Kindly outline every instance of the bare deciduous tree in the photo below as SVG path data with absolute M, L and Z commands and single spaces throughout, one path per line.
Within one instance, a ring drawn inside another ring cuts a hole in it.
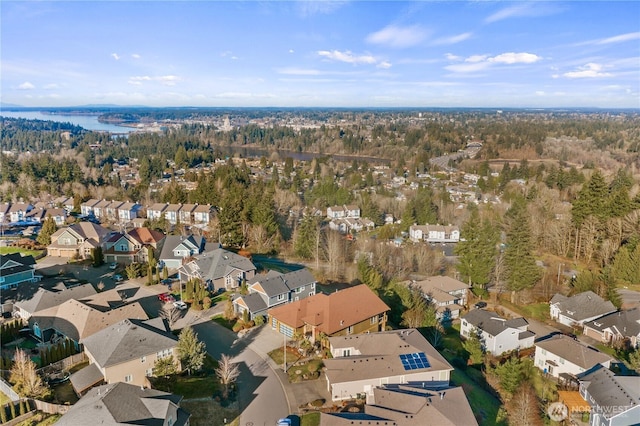
M 48 387 L 43 383 L 42 379 L 37 373 L 35 364 L 23 350 L 17 348 L 14 358 L 14 363 L 11 369 L 10 378 L 10 382 L 14 384 L 14 388 L 19 395 L 24 397 L 41 398 L 45 396 L 49 393 Z
M 166 319 L 171 328 L 182 316 L 181 311 L 174 307 L 175 306 L 165 304 L 160 310 L 158 314 L 160 318 Z
M 215 370 L 215 372 L 220 381 L 223 386 L 223 397 L 227 399 L 228 395 L 229 389 L 233 383 L 235 383 L 240 373 L 239 368 L 237 363 L 233 363 L 230 356 L 222 353 L 218 366 Z

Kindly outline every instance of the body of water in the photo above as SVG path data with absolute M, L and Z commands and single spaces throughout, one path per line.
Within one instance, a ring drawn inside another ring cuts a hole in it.
M 112 124 L 98 122 L 99 115 L 83 115 L 79 114 L 75 115 L 42 113 L 41 111 L 4 111 L 0 111 L 0 116 L 15 118 L 20 118 L 32 120 L 42 120 L 60 122 L 68 122 L 74 125 L 80 126 L 86 130 L 95 131 L 102 131 L 121 134 L 133 132 L 134 128 L 119 126 Z

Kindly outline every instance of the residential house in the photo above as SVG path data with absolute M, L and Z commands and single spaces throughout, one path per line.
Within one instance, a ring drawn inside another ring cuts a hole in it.
M 256 276 L 248 282 L 248 294 L 239 296 L 233 300 L 234 310 L 237 314 L 241 315 L 247 310 L 250 320 L 259 315 L 266 316 L 268 309 L 283 304 L 300 300 L 315 294 L 316 286 L 316 280 L 306 268 L 286 273 L 282 273 L 275 271 L 270 271 L 266 274 Z
M 147 219 L 152 220 L 158 220 L 164 217 L 164 212 L 167 207 L 168 204 L 162 203 L 155 203 L 147 208 Z
M 599 364 L 609 368 L 612 359 L 610 356 L 590 348 L 575 340 L 568 336 L 559 334 L 535 343 L 535 354 L 534 365 L 545 373 L 557 378 L 561 378 L 574 377 L 586 371 Z
M 361 213 L 360 208 L 356 205 L 346 205 L 344 206 L 346 217 L 347 218 L 360 218 Z
M 153 389 L 148 389 L 130 384 L 119 382 L 92 388 L 60 418 L 55 423 L 60 426 L 75 426 L 98 425 L 110 426 L 135 424 L 140 425 L 189 426 L 190 414 L 180 407 L 182 396 L 176 395 Z
M 46 209 L 42 208 L 34 208 L 23 217 L 22 221 L 31 224 L 40 224 L 44 222 L 47 213 Z
M 623 342 L 628 339 L 630 346 L 636 348 L 640 345 L 640 307 L 629 310 L 614 312 L 601 317 L 584 323 L 583 334 L 604 343 L 610 344 Z
M 47 208 L 46 211 L 46 217 L 50 216 L 58 227 L 66 225 L 68 211 L 63 208 Z
M 101 247 L 108 238 L 111 233 L 109 230 L 99 225 L 89 222 L 79 222 L 68 227 L 59 229 L 55 233 L 51 235 L 51 243 L 47 248 L 47 256 L 72 258 L 77 256 L 78 258 L 87 259 L 91 257 L 92 250 L 97 247 Z
M 332 206 L 327 208 L 327 218 L 333 219 L 337 219 L 346 217 L 346 209 L 342 206 Z
M 458 318 L 464 308 L 467 304 L 468 291 L 471 286 L 448 276 L 432 276 L 423 280 L 407 282 L 407 284 L 419 289 L 427 299 L 435 305 L 437 318 L 442 321 L 446 321 Z
M 110 201 L 112 202 L 108 204 L 105 209 L 105 216 L 106 220 L 112 222 L 119 221 L 119 210 L 124 203 L 125 202 L 119 201 Z
M 413 385 L 384 385 L 373 388 L 373 401 L 364 406 L 364 413 L 339 412 L 335 413 L 320 413 L 320 426 L 345 426 L 362 425 L 395 426 L 435 425 L 444 426 L 471 426 L 478 425 L 477 421 L 462 387 L 444 387 L 436 389 L 431 389 Z
M 17 287 L 20 283 L 27 282 L 33 282 L 38 281 L 43 277 L 35 274 L 35 267 L 36 263 L 34 257 L 30 255 L 26 256 L 22 256 L 19 252 L 10 254 L 0 255 L 0 288 L 1 290 Z
M 159 261 L 163 262 L 166 267 L 173 269 L 179 268 L 182 264 L 184 259 L 200 254 L 204 251 L 207 244 L 205 238 L 201 236 L 189 235 L 190 236 L 174 235 L 167 235 L 163 244 L 162 250 L 159 256 Z M 222 247 L 218 244 L 210 246 L 211 250 Z
M 74 208 L 74 198 L 72 197 L 60 196 L 53 200 L 53 205 L 57 207 L 63 208 L 68 213 L 72 212 Z
M 165 237 L 163 233 L 155 230 L 142 227 L 144 228 L 134 228 L 124 234 L 118 233 L 114 234 L 106 242 L 103 254 L 106 262 L 115 262 L 123 264 L 129 264 L 137 262 L 144 263 L 149 261 L 148 252 L 150 247 L 154 252 L 158 252 L 161 248 Z
M 149 319 L 139 302 L 124 304 L 109 310 L 100 310 L 85 303 L 72 299 L 58 305 L 33 313 L 29 320 L 29 325 L 35 337 L 42 342 L 48 342 L 55 339 L 59 336 L 67 337 L 77 345 L 84 339 L 99 331 L 124 319 Z
M 98 219 L 102 221 L 107 219 L 107 208 L 111 203 L 112 202 L 105 199 L 104 199 L 96 203 L 93 207 L 93 215 Z
M 89 298 L 97 293 L 92 284 L 88 283 L 72 287 L 64 287 L 60 290 L 48 290 L 44 288 L 39 288 L 31 298 L 14 302 L 14 313 L 26 321 L 36 312 L 51 308 L 59 305 L 71 299 L 82 301 Z
M 11 203 L 0 203 L 0 225 L 10 221 L 9 211 L 11 207 Z
M 179 211 L 181 208 L 181 204 L 168 204 L 163 212 L 164 217 L 170 224 L 175 225 L 178 223 Z
M 337 219 L 332 219 L 329 223 L 329 228 L 337 231 L 343 234 L 355 232 L 359 232 L 365 230 L 370 230 L 375 228 L 375 223 L 369 219 L 363 218 L 341 218 Z
M 182 265 L 179 269 L 179 274 L 181 282 L 185 282 L 191 279 L 198 279 L 207 286 L 211 290 L 225 289 L 229 290 L 239 287 L 243 281 L 248 280 L 254 277 L 256 269 L 255 265 L 247 258 L 221 248 L 210 251 L 206 251 L 196 256 L 194 260 Z
M 138 217 L 138 214 L 142 207 L 141 205 L 137 203 L 126 202 L 119 206 L 118 211 L 118 220 L 121 222 L 128 222 L 132 221 Z
M 88 366 L 80 370 L 71 377 L 71 382 L 77 394 L 81 395 L 98 383 L 108 383 L 123 382 L 142 387 L 148 385 L 147 377 L 152 376 L 155 362 L 159 359 L 173 357 L 176 366 L 179 371 L 179 356 L 176 349 L 177 339 L 166 326 L 161 317 L 149 320 L 124 319 L 93 334 L 81 340 L 89 362 Z
M 592 291 L 587 291 L 568 297 L 558 293 L 554 295 L 550 302 L 550 314 L 551 318 L 566 326 L 581 326 L 586 322 L 593 320 L 616 311 L 617 309 L 610 301 L 606 301 Z
M 382 331 L 386 328 L 387 313 L 390 309 L 374 292 L 365 285 L 359 285 L 328 294 L 319 293 L 309 297 L 273 308 L 268 310 L 268 321 L 272 328 L 290 338 L 296 333 L 307 337 L 312 343 L 319 339 L 322 344 L 326 344 L 323 337 L 338 336 Z
M 431 388 L 449 386 L 450 372 L 454 369 L 416 329 L 406 329 L 353 335 L 329 337 L 329 348 L 334 358 L 324 360 L 328 389 L 334 401 L 355 398 L 359 395 L 364 395 L 370 403 L 375 388 L 384 384 L 414 384 Z
M 91 199 L 87 201 L 82 203 L 81 204 L 81 214 L 84 216 L 95 216 L 94 213 L 94 206 L 100 202 L 100 200 L 96 199 Z
M 460 329 L 460 335 L 464 338 L 468 338 L 474 334 L 476 334 L 481 342 L 485 351 L 494 355 L 498 355 L 510 351 L 532 347 L 534 344 L 535 334 L 528 330 L 528 323 L 525 318 L 504 319 L 494 312 L 475 308 L 462 317 Z
M 640 421 L 640 376 L 622 376 L 616 375 L 610 370 L 600 365 L 596 366 L 578 376 L 580 385 L 579 390 L 581 396 L 591 408 L 589 412 L 589 426 L 625 426 L 638 425 Z
M 28 213 L 34 208 L 32 204 L 26 203 L 16 203 L 11 205 L 8 211 L 9 218 L 9 222 L 13 223 L 25 221 Z
M 194 221 L 193 215 L 195 210 L 197 206 L 196 204 L 182 204 L 178 213 L 178 219 L 181 224 L 189 225 L 193 223 Z
M 213 214 L 213 207 L 207 203 L 207 205 L 201 204 L 196 207 L 193 212 L 194 221 L 194 225 L 198 225 L 203 226 L 208 225 L 210 221 Z
M 409 229 L 409 237 L 414 242 L 418 242 L 425 241 L 429 243 L 457 243 L 460 239 L 460 232 L 458 227 L 450 225 L 446 226 L 442 225 L 433 225 L 428 224 L 424 225 L 412 225 Z

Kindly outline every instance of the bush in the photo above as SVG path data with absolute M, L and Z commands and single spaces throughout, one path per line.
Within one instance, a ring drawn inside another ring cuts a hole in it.
M 243 329 L 244 329 L 244 324 L 242 321 L 238 321 L 233 325 L 232 330 L 234 332 L 238 332 Z
M 256 326 L 260 326 L 264 324 L 265 322 L 265 320 L 264 316 L 260 315 L 258 315 L 258 316 L 254 318 L 254 321 Z
M 212 302 L 211 298 L 207 296 L 208 297 L 204 297 L 203 302 L 203 309 L 208 309 L 212 306 Z

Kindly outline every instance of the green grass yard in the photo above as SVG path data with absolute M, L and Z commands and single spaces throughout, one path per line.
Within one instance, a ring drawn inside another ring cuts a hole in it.
M 20 253 L 24 256 L 32 255 L 32 256 L 36 257 L 41 254 L 42 254 L 44 250 L 31 250 L 18 247 L 0 247 L 0 254 L 4 255 L 7 254 Z

